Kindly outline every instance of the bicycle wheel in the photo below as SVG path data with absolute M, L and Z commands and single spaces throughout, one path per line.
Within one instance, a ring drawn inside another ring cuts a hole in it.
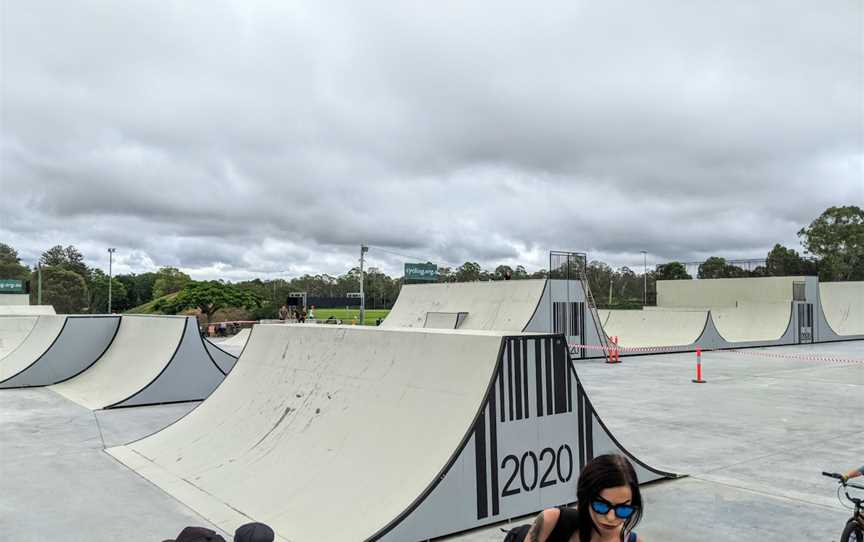
M 847 524 L 842 533 L 840 540 L 842 542 L 864 542 L 864 532 L 855 520 L 850 520 Z

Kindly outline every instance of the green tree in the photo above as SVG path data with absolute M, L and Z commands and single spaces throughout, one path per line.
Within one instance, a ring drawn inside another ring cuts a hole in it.
M 90 297 L 89 307 L 92 314 L 103 314 L 108 312 L 108 287 L 109 277 L 100 269 L 95 269 L 91 275 L 91 280 L 89 289 Z M 112 312 L 122 312 L 124 309 L 132 307 L 127 307 L 127 289 L 123 281 L 119 280 L 119 277 L 112 277 L 111 282 Z
M 614 288 L 614 271 L 609 265 L 603 262 L 594 260 L 588 263 L 586 271 L 588 280 L 588 284 L 595 300 L 599 306 L 605 307 L 608 305 L 608 301 L 612 296 L 612 288 Z
M 127 310 L 146 303 L 152 300 L 153 285 L 156 279 L 156 273 L 149 272 L 140 274 L 117 275 L 115 278 L 124 284 L 126 291 L 126 297 L 122 305 L 112 304 L 117 306 L 118 310 Z
M 657 280 L 681 280 L 692 279 L 691 275 L 687 273 L 686 267 L 681 263 L 677 261 L 659 265 L 656 272 Z
M 170 267 L 164 267 L 155 272 L 155 278 L 152 289 L 152 298 L 155 299 L 171 293 L 177 292 L 183 289 L 187 284 L 191 282 L 191 277 L 190 277 L 176 268 Z
M 702 279 L 726 278 L 726 275 L 728 265 L 724 257 L 709 257 L 706 261 L 699 265 L 697 278 Z
M 481 266 L 475 262 L 466 262 L 458 268 L 455 274 L 455 282 L 467 282 L 480 280 L 482 272 Z
M 250 310 L 260 307 L 263 301 L 260 296 L 249 290 L 237 286 L 216 281 L 204 281 L 202 282 L 191 282 L 185 285 L 174 298 L 161 300 L 155 305 L 155 309 L 165 313 L 176 314 L 186 309 L 197 308 L 209 323 L 214 313 L 223 308 L 244 308 Z
M 767 254 L 765 269 L 765 274 L 769 276 L 791 276 L 812 275 L 816 274 L 817 268 L 814 262 L 805 259 L 800 256 L 797 251 L 785 247 L 779 244 L 775 244 L 771 251 Z
M 840 207 L 831 207 L 826 210 L 807 227 L 800 230 L 798 235 L 806 251 L 820 259 L 819 271 L 820 279 L 827 280 L 864 280 L 864 211 L 856 206 L 844 206 Z
M 43 253 L 40 258 L 40 262 L 43 267 L 61 267 L 65 269 L 76 273 L 85 279 L 85 283 L 89 279 L 90 271 L 85 262 L 82 254 L 72 244 L 64 248 L 60 245 L 56 245 Z
M 493 276 L 493 280 L 499 280 L 512 279 L 514 276 L 514 271 L 510 266 L 506 265 L 500 265 L 496 267 Z
M 84 278 L 80 275 L 61 266 L 54 265 L 43 268 L 43 303 L 52 305 L 57 313 L 64 314 L 74 314 L 83 312 L 87 309 L 88 299 L 88 289 Z
M 23 280 L 29 280 L 30 276 L 30 269 L 26 266 L 21 264 L 17 251 L 7 244 L 0 243 L 0 279 Z

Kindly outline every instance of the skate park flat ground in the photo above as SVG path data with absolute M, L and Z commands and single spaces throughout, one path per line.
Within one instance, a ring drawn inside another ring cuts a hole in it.
M 643 488 L 647 512 L 638 530 L 649 542 L 705 540 L 836 541 L 849 514 L 836 500 L 834 482 L 819 475 L 822 470 L 845 470 L 859 464 L 864 433 L 858 423 L 864 402 L 864 362 L 864 350 L 864 342 L 854 341 L 725 352 L 706 352 L 703 356 L 705 384 L 693 384 L 695 355 L 691 353 L 628 357 L 618 366 L 595 361 L 577 362 L 577 370 L 597 411 L 626 448 L 652 466 L 690 475 L 682 479 L 656 483 Z M 175 536 L 184 525 L 210 526 L 209 522 L 103 452 L 103 448 L 140 438 L 173 422 L 194 407 L 193 403 L 92 412 L 46 389 L 0 390 L 0 475 L 5 487 L 0 496 L 0 530 L 15 540 L 109 541 L 119 538 L 156 542 Z M 468 542 L 502 541 L 501 524 L 446 538 Z M 516 518 L 512 524 L 524 523 L 531 518 Z M 336 499 L 331 506 L 351 506 Z

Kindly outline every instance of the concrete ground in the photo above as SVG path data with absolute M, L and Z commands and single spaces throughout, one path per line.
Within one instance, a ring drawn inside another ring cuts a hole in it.
M 855 342 L 709 353 L 702 356 L 706 384 L 691 384 L 695 357 L 692 353 L 623 358 L 622 365 L 580 361 L 578 371 L 599 414 L 626 448 L 652 466 L 688 475 L 681 479 L 652 484 L 644 488 L 646 512 L 638 531 L 648 541 L 682 542 L 699 540 L 836 541 L 849 514 L 837 501 L 834 482 L 819 475 L 822 470 L 844 470 L 864 463 L 864 431 L 859 423 L 864 400 L 864 342 Z M 188 412 L 194 403 L 91 412 L 45 389 L 0 390 L 0 532 L 4 539 L 20 541 L 160 541 L 176 535 L 185 525 L 211 525 L 203 518 L 105 454 L 102 448 L 136 439 L 162 428 Z M 467 542 L 501 541 L 500 524 L 447 538 Z

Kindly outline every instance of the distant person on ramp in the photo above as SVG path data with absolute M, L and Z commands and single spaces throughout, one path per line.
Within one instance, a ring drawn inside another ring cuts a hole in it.
M 283 304 L 279 310 L 278 313 L 279 319 L 283 321 L 283 322 L 287 319 L 289 314 L 289 310 L 287 306 Z
M 573 508 L 549 508 L 539 514 L 524 539 L 525 542 L 645 542 L 633 530 L 642 518 L 643 506 L 636 473 L 629 461 L 623 455 L 600 455 L 591 461 L 580 473 L 577 488 L 577 506 Z

